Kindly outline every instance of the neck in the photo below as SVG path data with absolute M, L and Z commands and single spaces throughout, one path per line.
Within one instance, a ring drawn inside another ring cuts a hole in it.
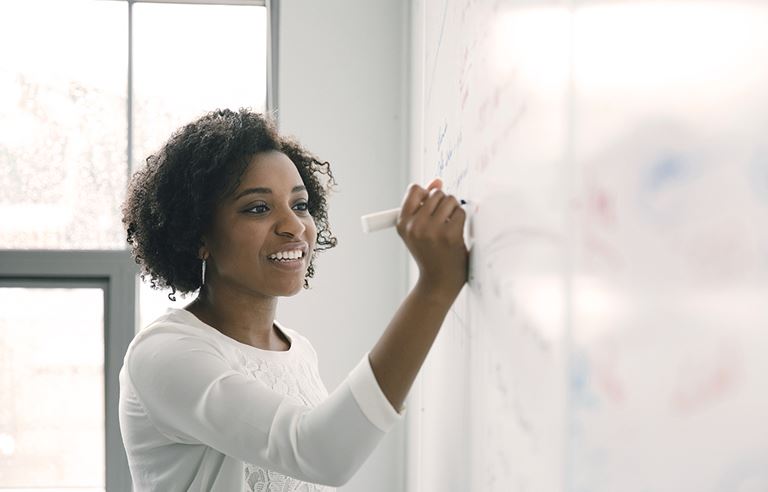
M 274 327 L 274 322 L 277 303 L 277 297 L 258 297 L 229 289 L 206 284 L 196 299 L 189 304 L 185 308 L 205 323 L 213 327 L 222 333 L 242 343 L 266 350 L 287 350 L 287 341 L 282 338 Z

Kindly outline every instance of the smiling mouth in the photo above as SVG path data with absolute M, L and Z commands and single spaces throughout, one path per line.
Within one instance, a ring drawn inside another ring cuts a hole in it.
M 302 251 L 301 251 L 299 256 L 295 258 L 285 257 L 287 258 L 280 258 L 271 255 L 266 258 L 271 261 L 282 262 L 288 263 L 289 262 L 300 262 L 304 260 L 307 255 Z
M 286 271 L 293 271 L 297 272 L 303 270 L 305 267 L 304 263 L 307 256 L 307 254 L 302 251 L 300 256 L 296 258 L 287 258 L 267 257 L 267 260 L 279 269 Z

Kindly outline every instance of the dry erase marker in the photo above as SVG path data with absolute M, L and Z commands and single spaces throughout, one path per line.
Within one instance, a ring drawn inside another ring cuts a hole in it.
M 399 208 L 395 208 L 362 216 L 361 219 L 363 231 L 367 233 L 395 226 L 401 209 Z M 461 205 L 465 205 L 467 202 L 463 199 L 459 201 Z

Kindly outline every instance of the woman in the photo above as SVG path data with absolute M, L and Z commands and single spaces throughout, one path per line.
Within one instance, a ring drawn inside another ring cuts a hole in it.
M 293 140 L 279 135 L 272 122 L 255 112 L 216 110 L 179 129 L 133 178 L 123 211 L 133 255 L 155 287 L 170 287 L 174 293 L 200 292 L 184 309 L 171 308 L 137 335 L 128 348 L 120 375 L 120 425 L 135 490 L 182 491 L 327 491 L 348 481 L 386 433 L 402 417 L 403 403 L 449 308 L 466 282 L 468 254 L 462 236 L 465 214 L 455 198 L 444 193 L 438 179 L 425 188 L 412 184 L 404 198 L 396 229 L 420 268 L 419 279 L 374 347 L 330 396 L 318 376 L 316 353 L 307 339 L 274 319 L 278 297 L 296 295 L 314 273 L 315 252 L 337 244 L 328 227 L 326 193 L 334 180 L 328 163 L 322 163 Z

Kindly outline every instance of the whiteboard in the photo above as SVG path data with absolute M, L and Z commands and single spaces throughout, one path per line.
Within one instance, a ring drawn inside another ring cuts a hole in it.
M 448 316 L 421 373 L 411 421 L 409 489 L 414 491 L 767 492 L 768 484 L 768 89 L 768 4 L 753 1 L 601 2 L 422 0 L 414 4 L 412 24 L 412 175 L 423 183 L 441 175 L 449 192 L 469 201 L 470 280 Z

